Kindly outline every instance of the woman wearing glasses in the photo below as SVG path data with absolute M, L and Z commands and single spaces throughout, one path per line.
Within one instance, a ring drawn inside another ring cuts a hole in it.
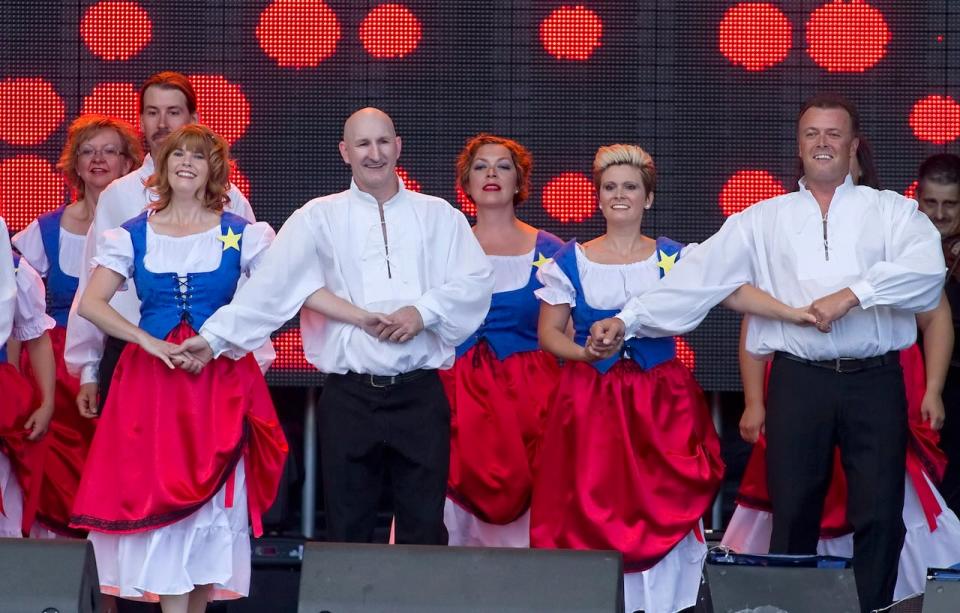
M 55 353 L 57 381 L 55 396 L 55 411 L 48 435 L 49 450 L 44 463 L 44 482 L 41 490 L 37 520 L 31 532 L 34 537 L 84 536 L 68 528 L 69 514 L 95 425 L 78 414 L 76 400 L 80 381 L 67 372 L 63 358 L 67 316 L 75 294 L 82 265 L 84 239 L 91 223 L 100 193 L 114 180 L 124 175 L 142 162 L 142 151 L 137 135 L 129 124 L 111 117 L 89 114 L 77 118 L 70 126 L 58 165 L 75 197 L 74 201 L 39 217 L 13 238 L 12 243 L 32 267 L 45 278 L 48 292 L 47 312 L 58 324 L 49 333 Z M 25 373 L 30 369 L 29 356 L 23 351 Z

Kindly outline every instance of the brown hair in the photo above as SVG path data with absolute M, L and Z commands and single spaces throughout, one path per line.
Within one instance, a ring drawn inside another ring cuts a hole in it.
M 164 89 L 173 89 L 178 90 L 183 93 L 186 99 L 188 112 L 195 115 L 197 108 L 197 98 L 195 90 L 187 77 L 180 73 L 172 71 L 163 71 L 150 76 L 141 86 L 138 96 L 139 104 L 139 113 L 142 115 L 144 111 L 144 97 L 147 89 L 153 86 L 158 86 Z
M 501 145 L 509 150 L 514 164 L 517 170 L 517 193 L 513 196 L 514 207 L 525 201 L 529 198 L 530 186 L 530 177 L 533 165 L 533 159 L 531 153 L 522 145 L 514 140 L 485 133 L 480 133 L 468 139 L 463 149 L 459 154 L 456 161 L 456 171 L 458 184 L 466 196 L 470 198 L 467 188 L 471 168 L 479 148 L 485 145 Z
M 229 177 L 229 146 L 225 140 L 207 127 L 197 124 L 188 124 L 171 133 L 165 140 L 156 160 L 156 168 L 154 173 L 144 184 L 159 198 L 149 206 L 155 210 L 162 210 L 169 205 L 172 193 L 168 177 L 168 164 L 171 154 L 178 149 L 187 151 L 204 153 L 209 169 L 207 180 L 202 193 L 197 195 L 206 208 L 220 212 L 229 201 L 228 192 L 230 188 Z
M 113 130 L 119 135 L 122 142 L 122 155 L 130 160 L 134 166 L 139 166 L 142 162 L 143 155 L 139 138 L 132 126 L 126 122 L 116 118 L 95 114 L 86 114 L 80 116 L 71 123 L 67 131 L 67 138 L 60 156 L 57 167 L 73 190 L 77 198 L 83 198 L 85 193 L 85 186 L 76 169 L 80 145 L 93 137 L 102 130 Z
M 595 188 L 599 190 L 603 173 L 610 167 L 618 165 L 631 165 L 640 171 L 643 184 L 647 194 L 655 193 L 657 176 L 655 165 L 652 158 L 645 150 L 638 146 L 625 144 L 614 144 L 607 146 L 603 146 L 598 149 L 593 164 L 593 177 Z

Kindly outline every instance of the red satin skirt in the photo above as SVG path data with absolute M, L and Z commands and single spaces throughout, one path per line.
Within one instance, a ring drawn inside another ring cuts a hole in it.
M 46 438 L 36 441 L 30 441 L 26 438 L 29 433 L 24 427 L 25 422 L 38 406 L 40 398 L 32 384 L 9 363 L 3 362 L 0 366 L 0 448 L 9 459 L 24 496 L 21 529 L 24 536 L 28 535 L 36 515 L 43 475 L 43 466 L 48 444 Z M 3 512 L 3 501 L 0 495 L 0 512 Z
M 507 524 L 517 519 L 529 509 L 535 469 L 552 397 L 558 381 L 560 370 L 555 357 L 541 351 L 520 352 L 500 361 L 486 342 L 481 342 L 458 359 L 450 370 L 440 372 L 451 409 L 451 445 L 448 494 L 451 499 L 482 520 L 494 524 Z
M 96 427 L 96 421 L 82 417 L 78 410 L 76 400 L 80 384 L 79 379 L 68 372 L 64 361 L 65 329 L 59 326 L 47 331 L 52 343 L 56 366 L 55 409 L 53 418 L 45 438 L 48 448 L 44 463 L 44 476 L 39 495 L 37 518 L 49 529 L 64 536 L 85 537 L 85 532 L 69 528 L 70 514 L 87 455 Z M 34 381 L 28 353 L 25 349 L 20 356 L 25 376 Z
M 244 457 L 249 509 L 255 537 L 262 533 L 260 516 L 272 503 L 280 480 L 288 448 L 263 377 L 252 354 L 237 361 L 226 358 L 215 359 L 197 375 L 169 368 L 135 344 L 128 344 L 119 359 L 78 490 L 71 517 L 71 527 L 110 533 L 135 533 L 169 525 L 195 512 L 214 496 L 221 487 L 226 486 L 228 507 L 232 498 L 232 477 L 239 458 Z M 195 334 L 185 322 L 166 337 L 175 344 Z
M 921 352 L 916 344 L 900 352 L 900 361 L 903 371 L 908 407 L 909 436 L 907 450 L 907 473 L 918 494 L 919 499 L 931 530 L 936 529 L 936 519 L 941 510 L 923 474 L 927 474 L 934 483 L 939 483 L 946 467 L 946 456 L 938 446 L 939 436 L 922 418 L 921 405 L 925 390 L 925 371 Z M 847 490 L 845 474 L 842 467 L 839 450 L 835 450 L 831 481 L 825 502 L 820 531 L 822 538 L 833 538 L 854 531 L 846 516 Z M 768 512 L 773 512 L 767 488 L 767 478 L 765 462 L 766 439 L 762 436 L 754 446 L 739 489 L 737 503 L 746 507 Z
M 649 570 L 698 525 L 721 484 L 724 467 L 720 454 L 720 443 L 702 392 L 688 369 L 675 358 L 644 372 L 634 361 L 621 360 L 605 375 L 584 362 L 572 362 L 564 366 L 555 403 L 550 415 L 534 485 L 531 515 L 531 543 L 533 547 L 619 550 L 623 555 L 626 572 Z

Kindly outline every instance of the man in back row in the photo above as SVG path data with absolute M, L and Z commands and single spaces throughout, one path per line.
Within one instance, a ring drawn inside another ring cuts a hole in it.
M 949 460 L 940 489 L 948 505 L 955 513 L 960 514 L 960 343 L 956 339 L 960 323 L 960 156 L 943 153 L 929 157 L 921 164 L 918 174 L 917 198 L 920 210 L 926 214 L 940 233 L 944 255 L 948 271 L 944 289 L 951 308 L 954 325 L 954 347 L 949 370 L 942 392 L 942 397 L 946 418 L 940 434 L 940 445 Z
M 756 355 L 774 355 L 768 388 L 766 425 L 768 483 L 773 509 L 772 553 L 816 554 L 822 510 L 831 472 L 834 446 L 839 446 L 848 485 L 848 517 L 854 528 L 854 568 L 861 609 L 868 612 L 891 604 L 905 529 L 902 518 L 907 430 L 906 400 L 898 353 L 916 339 L 915 313 L 933 309 L 939 301 L 944 277 L 944 263 L 936 230 L 913 202 L 899 195 L 853 184 L 848 168 L 858 146 L 859 120 L 856 108 L 840 96 L 823 94 L 804 103 L 798 121 L 798 151 L 804 170 L 799 191 L 761 202 L 729 218 L 719 231 L 673 268 L 657 288 L 631 300 L 617 316 L 594 324 L 590 342 L 608 345 L 629 336 L 655 337 L 685 333 L 697 326 L 710 309 L 742 284 L 752 284 L 793 307 L 807 306 L 817 320 L 816 329 L 751 316 L 746 337 L 747 350 Z
M 115 228 L 141 213 L 155 197 L 143 184 L 154 172 L 153 156 L 158 152 L 169 134 L 183 126 L 198 121 L 196 93 L 187 77 L 177 72 L 166 71 L 152 75 L 142 84 L 139 94 L 140 127 L 150 152 L 141 167 L 113 182 L 101 193 L 93 220 L 86 237 L 84 247 L 84 262 L 90 262 L 95 254 L 98 240 L 104 231 Z M 82 414 L 91 418 L 98 413 L 98 395 L 101 403 L 105 400 L 114 367 L 125 345 L 123 341 L 107 337 L 95 326 L 78 315 L 77 307 L 92 271 L 85 264 L 80 271 L 79 287 L 69 314 L 65 346 L 65 361 L 70 372 L 80 378 L 81 386 L 77 401 Z M 118 292 L 110 304 L 127 319 L 134 323 L 140 322 L 139 301 L 131 279 L 125 291 Z M 235 186 L 230 186 L 228 210 L 255 222 L 251 205 Z

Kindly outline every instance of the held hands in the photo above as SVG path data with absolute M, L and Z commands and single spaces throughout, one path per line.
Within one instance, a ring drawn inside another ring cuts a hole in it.
M 853 307 L 859 305 L 859 300 L 849 288 L 845 288 L 814 301 L 808 308 L 808 312 L 814 316 L 814 324 L 820 332 L 827 333 L 831 331 L 833 322 L 838 320 L 847 314 Z
M 744 441 L 751 443 L 755 443 L 758 441 L 760 434 L 765 433 L 765 407 L 762 405 L 747 405 L 744 410 L 743 414 L 739 423 L 739 428 L 740 434 Z
M 597 321 L 590 327 L 590 334 L 584 347 L 584 361 L 592 362 L 608 358 L 618 353 L 623 345 L 625 330 L 625 325 L 623 321 L 614 317 Z
M 30 441 L 37 441 L 41 439 L 47 431 L 54 412 L 54 406 L 52 402 L 51 403 L 42 405 L 31 414 L 25 423 L 24 428 L 31 433 L 26 437 Z
M 198 374 L 203 368 L 208 363 L 213 359 L 213 352 L 208 343 L 202 336 L 196 335 L 185 340 L 178 346 L 171 345 L 173 348 L 168 355 L 171 363 L 180 368 L 194 374 Z
M 387 323 L 381 327 L 377 336 L 379 340 L 398 343 L 404 343 L 412 339 L 424 329 L 423 319 L 418 310 L 413 306 L 406 306 L 384 317 L 380 314 L 372 313 L 371 316 L 381 316 Z

